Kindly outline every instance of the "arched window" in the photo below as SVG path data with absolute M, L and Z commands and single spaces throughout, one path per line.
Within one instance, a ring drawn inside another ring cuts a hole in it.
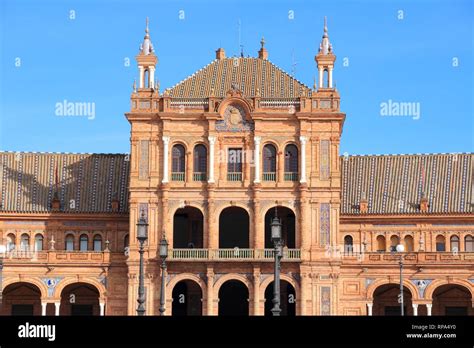
M 80 237 L 80 251 L 87 251 L 88 249 L 88 236 L 86 234 L 82 234 Z
M 413 252 L 414 250 L 414 244 L 413 237 L 409 235 L 408 235 L 404 237 L 405 251 L 408 252 Z
M 203 181 L 207 180 L 207 149 L 204 145 L 200 144 L 199 144 L 194 147 L 194 152 L 193 163 L 194 167 L 193 180 L 196 181 Z
M 286 146 L 285 151 L 285 173 L 284 177 L 286 181 L 297 181 L 298 179 L 298 149 L 295 144 L 290 144 Z
M 102 251 L 102 239 L 101 235 L 97 234 L 96 234 L 93 239 L 93 250 L 97 252 Z
M 390 243 L 391 252 L 396 252 L 396 247 L 399 243 L 399 237 L 395 235 L 392 235 L 390 239 Z
M 29 250 L 30 238 L 28 234 L 22 234 L 21 236 L 20 245 L 20 249 L 23 251 L 27 251 Z
M 329 88 L 329 74 L 328 69 L 324 69 L 323 72 L 323 88 Z
M 436 238 L 436 251 L 443 252 L 446 250 L 445 247 L 445 237 L 441 235 L 438 235 Z
M 458 236 L 454 235 L 455 236 L 451 236 L 450 241 L 450 250 L 453 252 L 459 252 L 460 250 L 460 240 Z
M 468 252 L 474 252 L 474 237 L 470 235 L 469 235 L 465 237 L 465 251 Z
M 35 251 L 42 251 L 43 249 L 43 236 L 40 234 L 36 234 L 35 239 Z
M 377 251 L 380 252 L 385 252 L 386 250 L 386 241 L 384 236 L 380 235 L 376 237 L 377 245 Z
M 350 255 L 353 251 L 353 240 L 352 236 L 348 235 L 347 234 L 344 238 L 344 253 L 349 253 Z
M 175 181 L 184 181 L 185 179 L 185 150 L 184 146 L 183 146 L 179 144 L 173 146 L 172 151 L 172 180 Z
M 15 243 L 15 238 L 16 238 L 14 234 L 9 234 L 7 237 L 7 251 L 11 251 L 15 249 L 16 241 Z
M 274 146 L 270 144 L 268 144 L 264 146 L 263 151 L 263 180 L 266 181 L 276 181 L 276 150 Z
M 70 234 L 66 236 L 65 243 L 65 247 L 66 251 L 74 251 L 74 236 L 71 234 Z

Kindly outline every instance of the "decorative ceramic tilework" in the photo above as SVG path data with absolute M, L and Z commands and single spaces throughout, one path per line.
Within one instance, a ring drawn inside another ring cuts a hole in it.
M 149 173 L 149 141 L 147 140 L 141 140 L 140 143 L 140 150 L 139 171 L 139 178 L 143 180 L 144 179 L 148 179 Z
M 328 203 L 321 203 L 320 208 L 320 244 L 321 246 L 325 246 L 330 244 L 330 204 Z
M 330 173 L 330 154 L 329 156 L 330 141 L 328 140 L 321 140 L 320 147 L 320 178 L 321 180 L 325 180 L 329 179 Z
M 331 315 L 331 288 L 329 287 L 323 286 L 325 287 L 321 287 L 320 296 L 321 296 L 320 300 L 320 304 L 321 310 L 320 308 L 321 315 Z

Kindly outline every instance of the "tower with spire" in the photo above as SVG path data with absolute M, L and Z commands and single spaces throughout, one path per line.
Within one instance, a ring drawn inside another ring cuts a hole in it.
M 154 89 L 155 73 L 156 66 L 158 59 L 155 54 L 153 45 L 150 38 L 149 31 L 149 21 L 147 16 L 146 23 L 145 36 L 143 42 L 140 46 L 139 53 L 136 57 L 137 62 L 139 71 L 139 80 L 138 89 Z
M 327 25 L 327 20 L 324 16 L 324 31 L 320 45 L 318 54 L 314 57 L 317 64 L 318 72 L 318 85 L 320 89 L 323 88 L 333 89 L 333 70 L 336 57 L 333 53 L 332 46 L 329 39 Z

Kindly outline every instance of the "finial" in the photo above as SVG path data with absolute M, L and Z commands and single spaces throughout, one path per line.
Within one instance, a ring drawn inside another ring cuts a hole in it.
M 316 91 L 317 89 L 316 81 L 316 77 L 314 75 L 314 79 L 313 90 Z
M 327 22 L 327 18 L 325 15 L 324 20 L 324 32 L 323 37 L 328 37 Z
M 264 48 L 265 42 L 265 40 L 263 36 L 262 37 L 262 38 L 260 42 L 261 44 L 261 48 Z
M 133 91 L 135 94 L 137 90 L 136 87 L 136 80 L 134 80 L 133 85 Z
M 148 36 L 149 33 L 149 19 L 150 18 L 146 17 L 146 27 L 145 31 Z

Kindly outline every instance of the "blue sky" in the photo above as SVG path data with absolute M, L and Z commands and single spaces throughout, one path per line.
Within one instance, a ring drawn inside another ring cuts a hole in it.
M 170 87 L 210 62 L 219 46 L 224 47 L 228 56 L 239 54 L 239 18 L 241 23 L 240 35 L 245 55 L 256 56 L 261 36 L 265 38 L 270 60 L 311 87 L 316 70 L 314 58 L 321 39 L 324 15 L 328 16 L 329 36 L 337 58 L 334 76 L 341 98 L 341 110 L 347 114 L 341 141 L 341 153 L 360 154 L 474 152 L 473 51 L 473 4 L 472 0 L 420 1 L 297 1 L 260 1 L 250 0 L 228 1 L 181 0 L 159 1 L 130 0 L 112 1 L 83 0 L 75 1 L 2 0 L 0 4 L 0 150 L 16 151 L 123 153 L 129 151 L 129 125 L 124 116 L 129 109 L 133 80 L 138 77 L 134 58 L 144 35 L 145 17 L 150 16 L 150 32 L 159 61 L 156 73 L 162 88 Z M 95 103 L 95 118 L 55 116 L 55 105 L 63 100 Z M 381 116 L 381 103 L 390 101 L 414 103 L 420 107 L 420 119 L 409 116 L 393 117 Z

